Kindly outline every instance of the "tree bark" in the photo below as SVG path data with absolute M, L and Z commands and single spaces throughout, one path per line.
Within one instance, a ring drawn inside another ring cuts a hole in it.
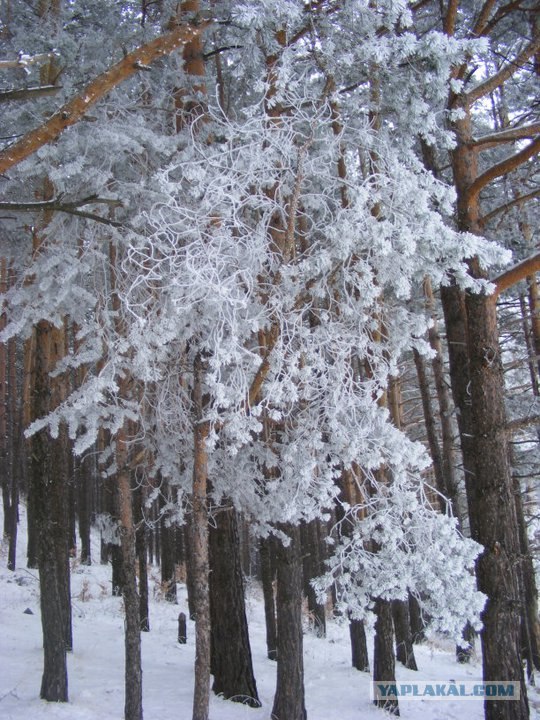
M 213 691 L 227 699 L 254 707 L 260 707 L 253 667 L 245 607 L 244 584 L 241 562 L 237 515 L 233 507 L 226 507 L 215 514 L 215 524 L 210 527 L 209 538 L 210 562 L 211 657 L 211 672 L 214 678 Z
M 277 684 L 271 716 L 271 720 L 306 720 L 307 716 L 304 697 L 302 615 L 302 567 L 300 555 L 300 536 L 298 527 L 290 525 L 279 526 L 290 537 L 290 543 L 287 547 L 280 543 L 276 543 L 277 575 L 277 595 L 276 599 L 277 615 Z
M 40 602 L 43 634 L 44 666 L 40 695 L 42 699 L 57 702 L 68 702 L 68 688 L 66 651 L 71 642 L 70 634 L 71 616 L 69 584 L 66 589 L 66 581 L 69 577 L 68 535 L 67 530 L 67 496 L 63 465 L 59 460 L 62 456 L 62 438 L 52 439 L 44 429 L 31 437 L 31 497 L 33 519 L 35 526 L 40 585 Z M 46 416 L 57 398 L 50 384 L 49 374 L 63 353 L 63 332 L 42 320 L 35 328 L 35 356 L 32 399 L 32 416 L 36 418 Z
M 326 636 L 326 620 L 324 604 L 318 602 L 316 594 L 310 581 L 321 574 L 323 570 L 321 556 L 320 524 L 318 518 L 307 523 L 303 523 L 300 527 L 300 531 L 303 568 L 303 588 L 307 601 L 310 623 L 315 632 L 316 636 L 322 638 Z
M 136 552 L 138 561 L 139 575 L 139 606 L 140 630 L 146 632 L 150 631 L 149 614 L 147 550 L 147 543 L 148 529 L 144 517 L 143 509 L 144 507 L 144 489 L 139 485 L 134 495 L 134 518 L 136 526 Z
M 392 617 L 392 609 L 390 601 L 376 598 L 374 611 L 376 616 L 374 645 L 373 678 L 374 683 L 395 683 L 395 674 L 394 635 Z M 399 716 L 399 706 L 397 697 L 381 698 L 374 700 L 375 705 L 386 710 L 391 714 Z
M 161 580 L 162 588 L 166 601 L 173 603 L 177 603 L 176 566 L 176 526 L 168 523 L 168 519 L 166 514 L 162 514 L 160 524 L 161 550 Z M 170 501 L 170 489 L 167 488 L 166 492 Z
M 409 611 L 409 606 L 408 601 L 398 600 L 392 601 L 392 611 L 396 641 L 396 659 L 403 664 L 406 668 L 417 671 L 418 667 L 415 659 Z
M 263 591 L 264 601 L 266 635 L 267 657 L 271 660 L 277 660 L 277 634 L 276 613 L 274 589 L 275 573 L 274 540 L 270 537 L 260 539 L 261 578 Z
M 210 622 L 209 573 L 209 552 L 207 502 L 208 460 L 206 444 L 208 433 L 208 423 L 203 421 L 203 360 L 198 354 L 194 362 L 194 381 L 193 396 L 194 418 L 194 458 L 192 496 L 191 546 L 193 562 L 193 581 L 195 616 L 195 644 L 196 648 L 195 667 L 195 679 L 192 720 L 209 720 L 210 658 L 211 633 Z
M 349 622 L 349 629 L 351 646 L 352 662 L 352 666 L 359 671 L 370 672 L 369 659 L 364 623 L 360 620 L 351 619 Z
M 125 622 L 125 695 L 124 715 L 125 720 L 143 720 L 142 695 L 142 671 L 139 602 L 136 573 L 136 537 L 132 503 L 132 493 L 128 460 L 128 446 L 126 430 L 124 426 L 116 435 L 116 456 L 118 471 L 116 480 L 120 526 L 122 569 L 122 593 L 124 602 Z

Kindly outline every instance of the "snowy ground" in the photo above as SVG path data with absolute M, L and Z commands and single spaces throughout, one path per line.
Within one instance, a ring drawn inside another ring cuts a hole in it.
M 6 547 L 0 546 L 0 719 L 5 720 L 123 720 L 123 619 L 121 599 L 111 597 L 109 568 L 98 565 L 83 568 L 74 561 L 72 579 L 74 637 L 74 652 L 69 655 L 69 704 L 49 704 L 39 699 L 42 659 L 37 572 L 25 570 L 25 549 L 21 541 L 18 569 L 13 573 L 6 570 Z M 179 606 L 164 602 L 155 591 L 150 610 L 151 633 L 143 633 L 144 709 L 146 720 L 169 720 L 188 719 L 191 715 L 194 648 L 194 627 L 188 626 L 188 645 L 181 646 L 176 642 L 178 612 L 187 611 L 184 588 L 180 586 Z M 370 700 L 370 677 L 351 668 L 347 627 L 330 622 L 327 639 L 318 639 L 309 632 L 305 633 L 305 679 L 308 720 L 382 720 L 388 716 L 373 706 Z M 211 720 L 269 720 L 275 683 L 276 664 L 266 659 L 261 591 L 254 583 L 248 594 L 248 614 L 255 671 L 262 707 L 256 710 L 211 696 Z M 481 680 L 480 659 L 469 666 L 455 664 L 452 648 L 441 642 L 416 647 L 418 674 L 398 666 L 397 673 L 399 681 L 432 680 Z M 478 699 L 402 699 L 400 716 L 406 720 L 481 720 L 483 716 L 482 701 Z M 540 693 L 530 688 L 531 718 L 540 720 Z M 153 570 L 151 587 L 158 588 L 158 572 Z M 22 507 L 21 537 L 24 541 L 24 511 Z M 24 614 L 28 607 L 34 614 Z

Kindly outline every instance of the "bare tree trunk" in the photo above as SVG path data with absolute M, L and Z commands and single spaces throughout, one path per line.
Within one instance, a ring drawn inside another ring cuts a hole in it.
M 191 545 L 193 564 L 193 583 L 196 626 L 195 631 L 196 656 L 195 661 L 195 681 L 192 720 L 208 720 L 209 712 L 211 627 L 210 629 L 209 568 L 209 551 L 207 501 L 208 461 L 206 444 L 208 433 L 208 425 L 203 420 L 203 365 L 201 357 L 197 355 L 194 362 L 194 383 L 193 394 L 194 416 L 194 459 L 192 497 L 192 528 Z
M 244 584 L 241 562 L 237 515 L 233 507 L 225 507 L 215 514 L 215 523 L 209 531 L 210 569 L 211 650 L 211 672 L 214 678 L 213 691 L 227 699 L 254 707 L 260 707 L 253 667 L 245 607 Z
M 122 590 L 125 614 L 125 699 L 124 714 L 125 720 L 143 720 L 142 696 L 142 670 L 140 628 L 139 599 L 136 574 L 136 538 L 132 504 L 132 492 L 128 462 L 129 456 L 126 430 L 124 426 L 116 435 L 116 458 L 118 470 L 116 481 L 119 512 L 122 565 Z
M 360 620 L 351 619 L 349 622 L 349 630 L 351 646 L 352 662 L 352 666 L 359 671 L 370 672 L 369 659 L 364 623 Z
M 298 526 L 286 525 L 279 528 L 290 537 L 290 545 L 276 544 L 277 568 L 277 681 L 275 697 L 271 716 L 272 720 L 307 720 L 304 697 L 302 613 L 302 567 L 300 555 L 300 536 Z
M 176 568 L 176 526 L 172 525 L 168 522 L 169 518 L 162 512 L 160 523 L 161 551 L 161 579 L 162 589 L 168 602 L 177 603 Z M 165 490 L 168 503 L 171 500 L 170 489 L 168 486 Z
M 147 545 L 148 529 L 144 517 L 144 492 L 143 487 L 138 486 L 134 494 L 134 518 L 136 525 L 136 552 L 138 560 L 139 574 L 139 605 L 140 627 L 141 631 L 148 632 L 150 628 L 149 620 L 148 589 Z
M 326 637 L 326 620 L 324 604 L 318 602 L 316 594 L 310 581 L 324 572 L 321 556 L 320 522 L 317 518 L 307 523 L 303 523 L 300 527 L 300 534 L 302 546 L 303 574 L 303 589 L 307 600 L 310 622 L 317 637 Z
M 62 463 L 58 461 L 62 454 L 62 439 L 51 439 L 45 429 L 31 437 L 31 501 L 36 534 L 40 585 L 40 600 L 43 635 L 44 665 L 40 696 L 45 700 L 57 702 L 68 702 L 68 688 L 66 652 L 69 643 L 70 618 L 69 591 L 65 586 L 66 577 L 69 577 L 69 567 L 66 504 L 66 485 L 62 470 Z M 35 327 L 35 370 L 32 395 L 32 415 L 36 418 L 47 415 L 56 398 L 51 390 L 49 374 L 63 353 L 63 333 L 43 320 Z
M 417 373 L 418 383 L 421 396 L 426 434 L 434 471 L 437 488 L 444 496 L 448 497 L 448 491 L 446 485 L 446 480 L 443 469 L 443 459 L 438 437 L 435 419 L 432 406 L 430 389 L 424 359 L 415 348 L 413 351 L 414 360 Z
M 275 572 L 274 543 L 272 537 L 260 539 L 261 576 L 263 591 L 265 615 L 267 657 L 272 660 L 277 660 L 277 635 L 276 614 L 274 590 Z
M 376 598 L 374 611 L 376 616 L 374 645 L 373 676 L 374 683 L 395 683 L 395 671 L 394 636 L 392 617 L 392 609 L 390 601 Z M 374 703 L 394 715 L 399 716 L 399 706 L 397 697 L 387 697 L 385 698 L 375 698 Z
M 392 611 L 396 641 L 396 659 L 400 662 L 407 668 L 413 670 L 418 670 L 417 664 L 415 658 L 409 611 L 409 601 L 397 600 L 392 601 Z

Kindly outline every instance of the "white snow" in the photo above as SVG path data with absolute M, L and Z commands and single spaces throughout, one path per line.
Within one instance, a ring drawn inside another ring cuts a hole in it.
M 25 509 L 22 505 L 17 571 L 6 570 L 7 543 L 0 544 L 0 719 L 9 720 L 123 720 L 123 623 L 122 600 L 111 596 L 110 568 L 99 564 L 84 568 L 74 559 L 72 569 L 74 651 L 69 654 L 69 704 L 47 703 L 39 699 L 42 664 L 42 645 L 37 571 L 25 568 Z M 185 587 L 179 583 L 179 605 L 164 602 L 159 593 L 159 571 L 152 567 L 150 584 L 151 600 L 150 613 L 151 633 L 143 633 L 144 711 L 146 720 L 177 720 L 191 717 L 194 649 L 194 623 L 188 623 L 188 644 L 182 646 L 177 643 L 177 615 L 181 611 L 187 612 Z M 370 697 L 370 675 L 351 669 L 347 626 L 330 621 L 326 640 L 317 638 L 306 628 L 304 640 L 306 703 L 309 720 L 382 720 L 388 716 L 372 705 Z M 254 580 L 248 590 L 248 616 L 256 680 L 263 707 L 257 710 L 211 696 L 211 720 L 269 720 L 275 684 L 276 664 L 266 658 L 262 593 Z M 397 678 L 402 681 L 429 680 L 481 680 L 481 664 L 478 656 L 469 667 L 455 663 L 452 645 L 442 641 L 415 646 L 419 673 L 397 666 Z M 481 699 L 424 699 L 400 698 L 401 717 L 408 720 L 483 720 L 483 711 Z M 535 688 L 530 688 L 531 719 L 540 720 L 540 695 Z M 23 614 L 28 607 L 34 614 Z

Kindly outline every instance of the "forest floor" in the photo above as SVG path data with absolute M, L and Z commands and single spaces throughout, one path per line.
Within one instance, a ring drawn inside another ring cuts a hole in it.
M 13 573 L 6 569 L 7 547 L 0 544 L 0 718 L 6 720 L 123 720 L 123 611 L 121 598 L 111 596 L 110 568 L 97 564 L 88 567 L 72 561 L 72 586 L 74 649 L 68 658 L 70 702 L 66 704 L 49 704 L 39 699 L 42 664 L 42 645 L 37 571 L 25 569 L 25 511 L 21 508 L 20 545 L 18 551 L 18 569 Z M 187 720 L 191 715 L 194 650 L 194 626 L 189 621 L 187 645 L 177 644 L 177 618 L 180 611 L 187 612 L 185 587 L 180 583 L 178 606 L 164 601 L 159 590 L 159 571 L 152 567 L 150 574 L 150 633 L 143 633 L 144 720 Z M 389 716 L 373 706 L 370 697 L 370 675 L 351 669 L 347 626 L 330 621 L 326 639 L 319 639 L 306 627 L 304 642 L 306 700 L 308 720 L 382 720 Z M 269 720 L 275 686 L 276 664 L 266 658 L 263 603 L 259 585 L 253 580 L 248 587 L 247 608 L 255 672 L 262 708 L 253 709 L 211 695 L 211 720 Z M 430 681 L 480 681 L 481 661 L 477 656 L 469 666 L 455 663 L 453 647 L 442 638 L 417 645 L 415 649 L 419 672 L 409 671 L 398 664 L 397 677 L 399 682 Z M 462 699 L 400 698 L 401 717 L 407 720 L 483 720 L 482 699 Z M 531 719 L 540 720 L 540 692 L 530 687 Z

